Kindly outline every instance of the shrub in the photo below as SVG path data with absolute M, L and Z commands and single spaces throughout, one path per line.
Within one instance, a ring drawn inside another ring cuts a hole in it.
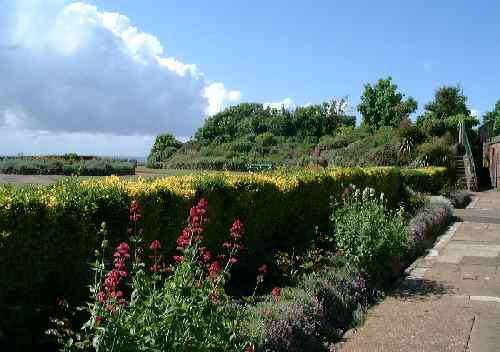
M 406 255 L 408 247 L 406 224 L 401 214 L 386 211 L 383 199 L 376 197 L 374 190 L 365 188 L 361 193 L 359 189 L 350 188 L 345 191 L 342 199 L 336 204 L 331 218 L 333 225 L 337 249 L 351 261 L 360 270 L 364 271 L 377 283 L 384 283 L 399 271 L 399 263 Z
M 408 169 L 401 169 L 401 175 L 404 183 L 409 186 L 412 190 L 423 193 L 427 193 L 436 194 L 447 185 L 450 181 L 448 169 L 443 167 L 426 167 L 428 168 Z
M 465 208 L 471 201 L 471 195 L 469 192 L 463 191 L 451 191 L 448 196 L 449 199 L 454 208 L 461 209 Z
M 449 139 L 446 137 L 433 137 L 431 141 L 422 144 L 417 147 L 417 157 L 420 162 L 425 166 L 439 166 L 450 167 L 452 164 L 454 159 L 454 155 L 450 149 L 451 145 Z
M 163 351 L 241 351 L 251 346 L 237 335 L 243 316 L 243 308 L 233 305 L 223 289 L 240 247 L 240 241 L 244 233 L 244 225 L 237 219 L 231 227 L 231 239 L 224 244 L 224 254 L 214 255 L 203 246 L 204 226 L 207 220 L 207 201 L 202 199 L 190 210 L 188 224 L 176 242 L 181 255 L 173 256 L 175 262 L 172 266 L 163 258 L 161 242 L 157 240 L 145 244 L 139 227 L 142 216 L 138 203 L 134 201 L 130 209 L 131 226 L 128 232 L 132 235 L 129 242 L 120 242 L 113 255 L 113 269 L 106 270 L 105 250 L 109 242 L 105 237 L 96 253 L 100 256 L 92 266 L 96 274 L 91 290 L 90 300 L 87 305 L 91 317 L 83 326 L 84 334 L 68 334 L 55 328 L 47 332 L 58 336 L 67 351 L 86 349 L 92 346 L 98 351 L 154 350 Z M 107 234 L 104 227 L 102 233 Z
M 450 220 L 452 213 L 449 204 L 442 202 L 430 202 L 428 201 L 414 217 L 410 220 L 409 227 L 409 234 L 410 246 L 413 251 L 413 256 L 420 254 L 426 246 L 430 244 L 429 242 L 431 241 L 446 228 Z
M 136 162 L 131 162 L 107 159 L 96 159 L 80 158 L 64 156 L 59 158 L 53 157 L 33 157 L 9 159 L 0 160 L 0 173 L 28 175 L 69 175 L 92 176 L 127 175 L 131 175 L 135 174 Z
M 366 308 L 370 295 L 370 291 L 362 275 L 348 265 L 341 268 L 331 268 L 316 274 L 312 274 L 303 278 L 295 288 L 288 287 L 282 289 L 279 296 L 271 295 L 266 296 L 254 306 L 248 308 L 249 312 L 242 331 L 256 342 L 256 351 L 325 351 L 324 343 L 333 341 L 355 322 L 357 318 Z

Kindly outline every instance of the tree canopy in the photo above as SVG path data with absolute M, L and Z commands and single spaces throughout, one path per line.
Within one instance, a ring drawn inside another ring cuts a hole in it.
M 479 122 L 471 113 L 466 104 L 467 98 L 464 94 L 459 85 L 455 86 L 442 86 L 435 91 L 434 100 L 425 105 L 425 113 L 417 118 L 417 125 L 425 131 L 429 136 L 441 136 L 449 131 L 453 135 L 457 136 L 457 126 L 459 122 L 464 122 L 469 130 L 474 126 L 476 126 Z
M 417 102 L 412 98 L 404 99 L 405 95 L 397 91 L 398 86 L 392 83 L 392 76 L 385 79 L 379 79 L 375 85 L 367 84 L 361 97 L 361 101 L 358 106 L 358 110 L 362 115 L 363 118 L 362 123 L 375 129 L 378 129 L 383 126 L 391 126 L 398 127 L 402 120 L 406 118 L 417 109 Z
M 500 100 L 498 100 L 495 105 L 493 111 L 486 112 L 484 116 L 483 117 L 483 123 L 488 125 L 494 135 L 500 135 Z

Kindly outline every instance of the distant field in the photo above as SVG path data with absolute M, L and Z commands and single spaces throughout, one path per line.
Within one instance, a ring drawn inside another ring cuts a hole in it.
M 60 180 L 71 177 L 70 176 L 56 175 L 26 175 L 4 174 L 0 174 L 0 184 L 13 184 L 17 185 L 34 184 L 38 184 L 45 185 L 52 184 Z M 194 174 L 204 172 L 197 170 L 188 170 L 166 169 L 149 169 L 142 166 L 136 168 L 136 176 L 119 176 L 122 178 L 136 178 L 140 176 L 148 178 L 153 177 L 159 177 L 183 175 Z M 86 179 L 99 178 L 103 176 L 82 176 L 78 179 Z

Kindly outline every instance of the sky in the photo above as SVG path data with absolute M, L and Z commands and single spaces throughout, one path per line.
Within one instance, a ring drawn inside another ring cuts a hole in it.
M 348 96 L 355 114 L 364 85 L 390 75 L 401 91 L 419 101 L 419 114 L 439 86 L 460 84 L 468 98 L 468 107 L 479 116 L 491 109 L 500 97 L 500 2 L 494 1 L 363 1 L 219 0 L 215 1 L 93 0 L 78 2 L 59 0 L 0 0 L 0 154 L 54 154 L 72 152 L 84 154 L 146 156 L 157 134 L 169 132 L 186 141 L 203 123 L 204 119 L 228 106 L 242 102 L 259 102 L 273 106 L 284 105 L 288 108 Z

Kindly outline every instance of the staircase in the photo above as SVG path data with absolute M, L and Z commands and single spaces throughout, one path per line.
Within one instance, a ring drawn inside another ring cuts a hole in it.
M 459 143 L 464 147 L 465 153 L 456 157 L 455 160 L 455 164 L 457 183 L 458 187 L 466 189 L 470 191 L 477 191 L 478 187 L 477 177 L 474 160 L 470 145 L 468 139 L 466 130 L 464 122 L 460 122 L 458 127 L 459 131 Z
M 468 164 L 468 160 L 467 155 L 462 155 L 455 157 L 455 168 L 456 184 L 459 189 L 466 189 L 470 191 L 474 191 L 477 190 L 477 178 L 475 173 L 470 172 L 469 167 L 466 167 L 466 164 Z

